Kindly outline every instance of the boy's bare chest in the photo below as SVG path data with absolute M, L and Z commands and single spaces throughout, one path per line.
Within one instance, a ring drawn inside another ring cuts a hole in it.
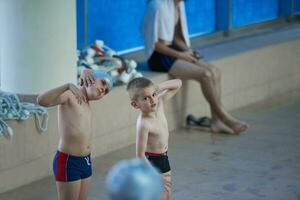
M 163 115 L 163 114 L 159 116 L 153 119 L 152 118 L 150 132 L 152 135 L 162 135 L 162 134 L 164 135 L 168 133 L 168 126 L 167 121 L 165 115 Z
M 92 113 L 89 105 L 85 104 L 80 104 L 82 105 L 77 104 L 79 105 L 72 105 L 64 108 L 62 107 L 60 111 L 60 114 L 66 118 L 67 118 L 72 121 L 78 123 L 83 123 L 87 121 L 91 121 Z
M 86 105 L 82 105 L 84 106 L 77 107 L 74 111 L 74 117 L 77 117 L 79 121 L 91 121 L 92 115 L 92 113 L 90 107 Z

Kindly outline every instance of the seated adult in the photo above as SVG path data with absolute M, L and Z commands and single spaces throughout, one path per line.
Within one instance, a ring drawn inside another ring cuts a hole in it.
M 200 83 L 201 90 L 210 107 L 212 119 L 211 123 L 209 127 L 212 132 L 223 132 L 231 134 L 235 133 L 236 134 L 246 131 L 249 127 L 246 123 L 239 120 L 234 117 L 225 110 L 221 100 L 221 74 L 219 69 L 201 59 L 199 53 L 194 52 L 190 47 L 190 43 L 186 18 L 184 1 L 180 0 L 149 0 L 143 21 L 142 32 L 145 43 L 145 48 L 149 66 L 152 71 L 166 72 L 175 77 L 195 80 Z

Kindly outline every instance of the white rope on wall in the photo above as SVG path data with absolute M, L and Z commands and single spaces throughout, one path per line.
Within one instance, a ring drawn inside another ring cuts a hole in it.
M 46 108 L 36 105 L 32 103 L 21 102 L 16 94 L 0 91 L 0 137 L 3 135 L 7 137 L 8 139 L 12 139 L 14 133 L 13 131 L 8 125 L 5 120 L 27 120 L 31 115 L 32 113 L 35 117 L 35 124 L 37 128 L 37 129 L 40 133 L 46 131 L 48 127 L 48 112 Z

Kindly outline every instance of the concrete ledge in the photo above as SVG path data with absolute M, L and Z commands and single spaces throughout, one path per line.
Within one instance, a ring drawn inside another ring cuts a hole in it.
M 230 110 L 235 109 L 266 99 L 272 98 L 299 89 L 300 81 L 300 38 L 295 40 L 276 44 L 230 56 L 215 60 L 212 63 L 220 68 L 222 72 L 222 93 L 223 103 L 226 108 Z M 49 109 L 49 128 L 47 133 L 40 134 L 36 131 L 33 119 L 21 122 L 11 121 L 9 123 L 15 132 L 13 140 L 9 141 L 4 138 L 0 138 L 0 180 L 6 180 L 0 182 L 0 193 L 7 191 L 42 178 L 52 173 L 52 163 L 53 153 L 56 151 L 58 139 L 57 128 L 57 108 Z M 125 86 L 119 86 L 112 93 L 101 101 L 92 103 L 94 114 L 93 128 L 95 133 L 93 139 L 93 158 L 109 152 L 134 143 L 135 141 L 135 122 L 138 112 L 131 107 L 125 90 Z M 179 94 L 166 105 L 166 111 L 169 124 L 169 129 L 173 130 L 178 127 L 184 125 L 184 119 L 187 113 L 193 113 L 197 115 L 209 115 L 209 111 L 208 106 L 203 97 L 198 84 L 191 81 L 184 81 L 183 87 Z M 168 74 L 152 73 L 145 74 L 155 82 L 160 82 L 169 79 Z

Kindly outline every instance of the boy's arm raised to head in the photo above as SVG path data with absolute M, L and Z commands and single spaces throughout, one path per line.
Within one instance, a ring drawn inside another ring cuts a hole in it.
M 159 84 L 157 90 L 158 88 L 158 95 L 163 101 L 166 100 L 170 99 L 172 97 L 178 92 L 182 85 L 182 81 L 179 79 L 173 79 L 171 80 L 170 80 L 163 82 Z
M 150 162 L 149 162 L 147 158 L 146 160 L 145 153 L 147 145 L 148 138 L 149 128 L 145 123 L 139 121 L 137 124 L 137 128 L 136 143 L 136 157 L 143 159 L 146 163 L 150 164 Z
M 69 90 L 71 91 L 77 100 L 80 105 L 84 100 L 86 103 L 86 99 L 84 95 L 74 84 L 70 83 L 68 83 L 50 90 L 42 94 L 40 94 L 37 98 L 37 103 L 42 106 L 47 107 L 55 106 L 60 104 L 64 104 L 68 100 L 69 96 L 67 92 Z

